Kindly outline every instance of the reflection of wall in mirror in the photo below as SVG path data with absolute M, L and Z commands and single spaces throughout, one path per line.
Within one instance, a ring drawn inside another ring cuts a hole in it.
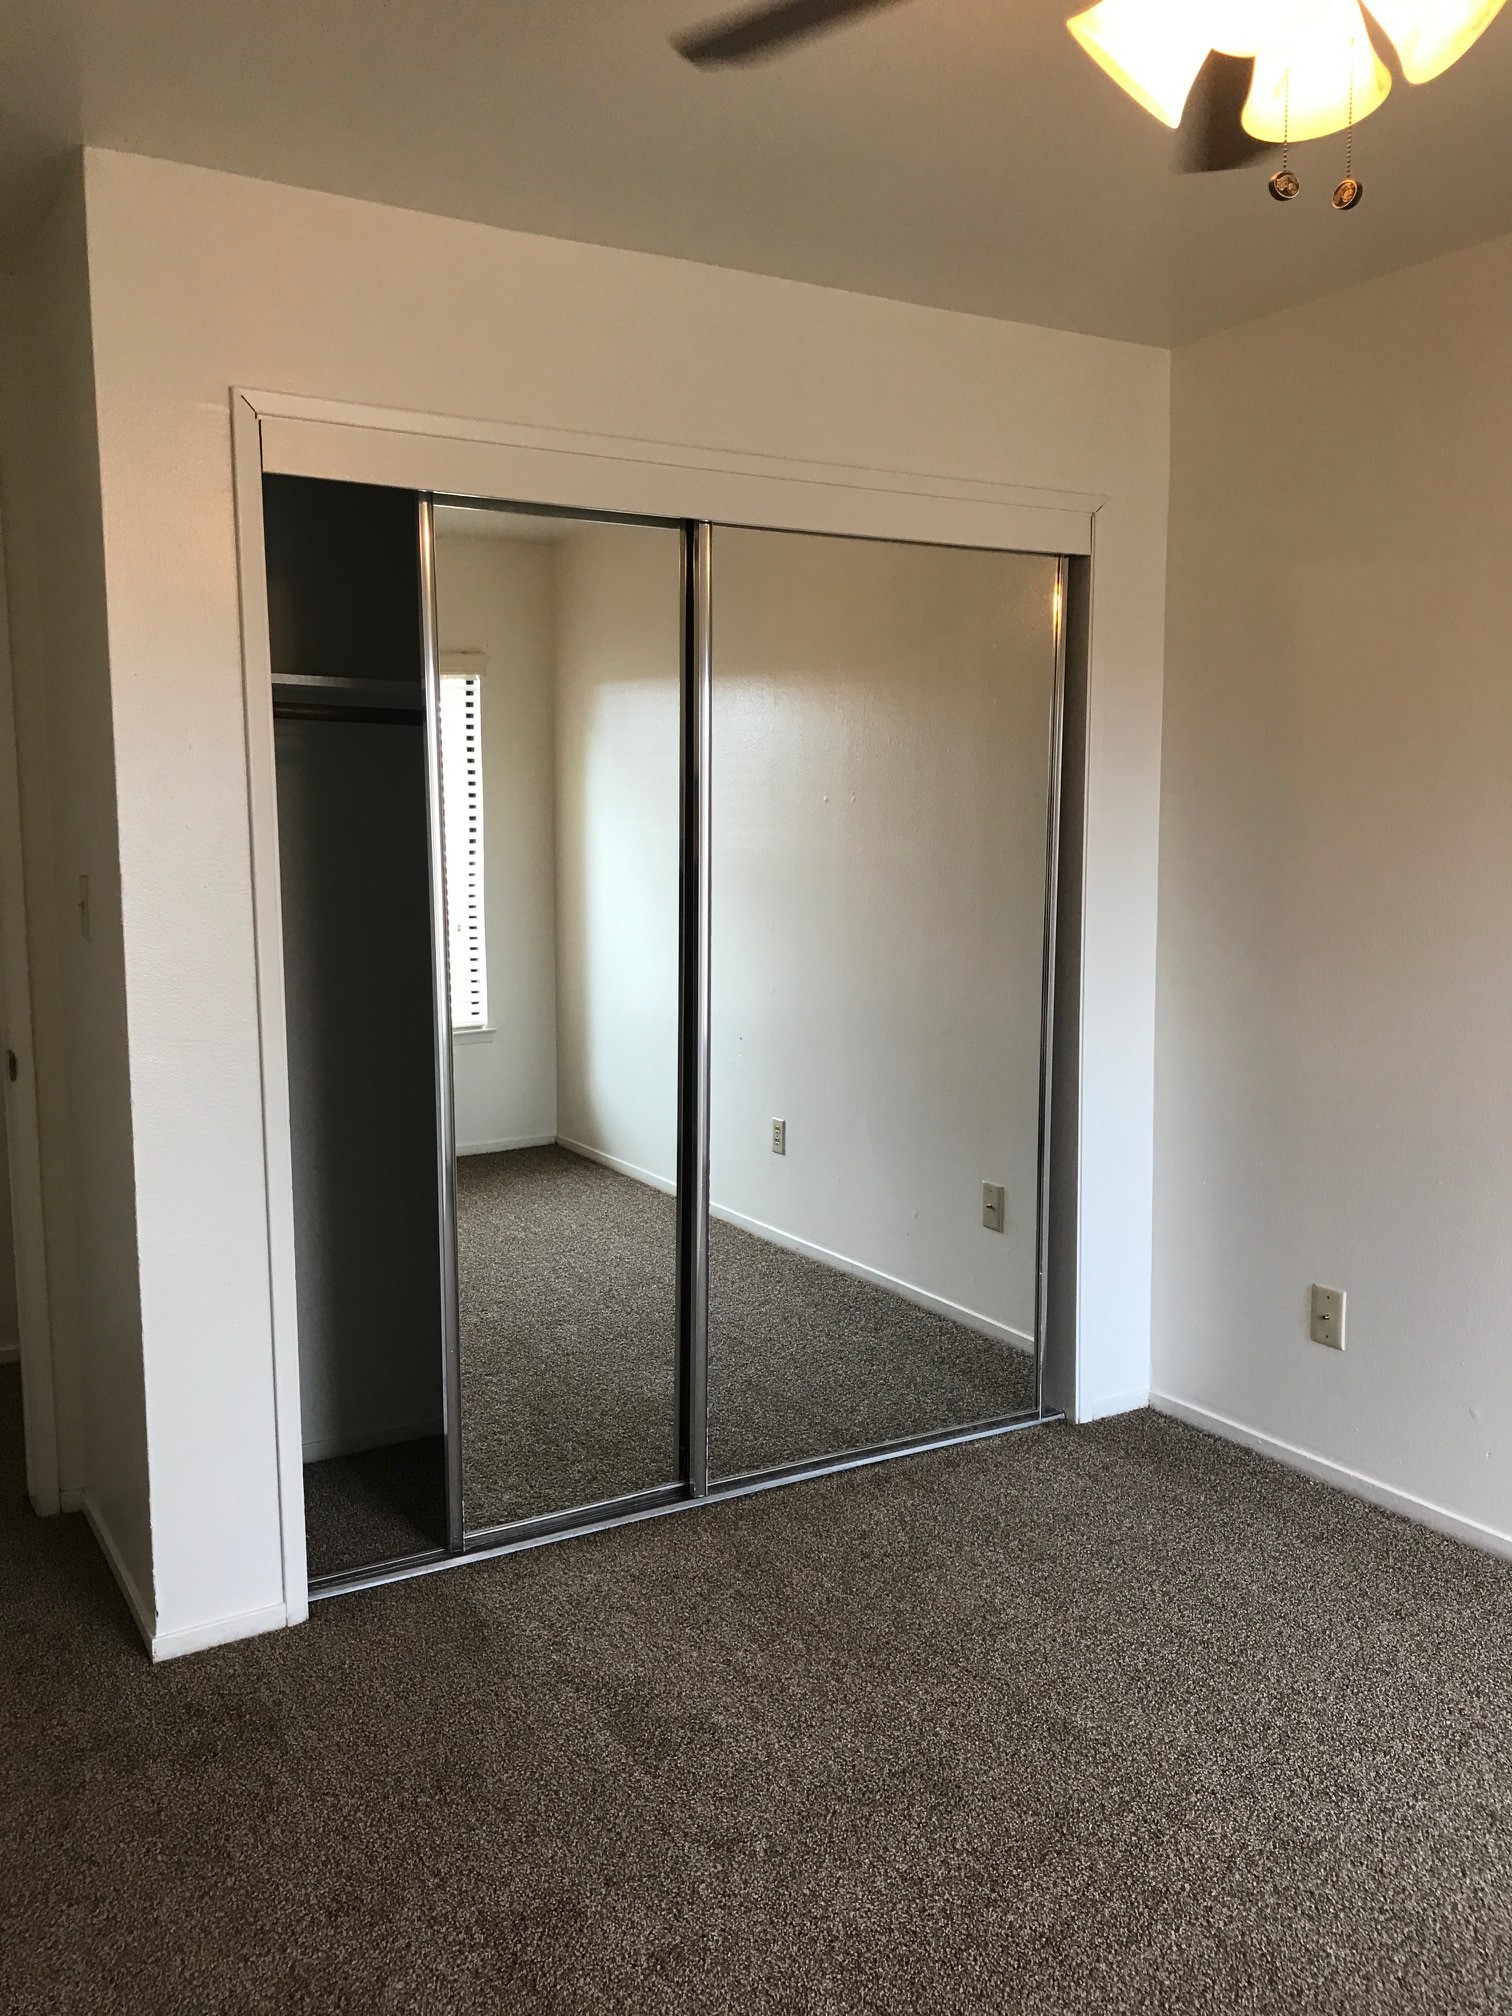
M 437 612 L 443 668 L 450 654 L 467 653 L 469 670 L 482 669 L 481 715 L 484 779 L 484 887 L 489 1027 L 454 1040 L 453 1065 L 457 1143 L 463 1154 L 551 1141 L 556 1135 L 556 1040 L 552 718 L 554 549 L 540 540 L 460 535 L 437 525 Z
M 717 532 L 713 1187 L 719 1213 L 968 1313 L 987 1329 L 1024 1341 L 1032 1328 L 1040 997 L 1053 562 L 1038 559 Z M 443 645 L 489 649 L 491 668 L 504 663 L 502 610 L 517 597 L 515 677 L 533 696 L 508 734 L 494 669 L 486 691 L 489 971 L 499 1033 L 491 1053 L 457 1042 L 459 1135 L 464 1144 L 552 1137 L 663 1186 L 674 1168 L 676 1091 L 679 564 L 676 535 L 662 528 L 584 525 L 537 549 L 472 539 L 473 620 L 461 623 L 445 544 L 440 555 Z M 1008 1225 L 1001 1237 L 981 1227 L 981 1183 L 1005 1185 Z M 507 966 L 522 1016 L 522 1037 L 507 1047 L 500 983 Z M 517 947 L 498 935 L 509 886 L 527 929 Z M 773 1118 L 788 1121 L 788 1154 L 770 1153 Z M 555 917 L 546 929 L 543 873 L 554 865 Z M 555 1102 L 540 1096 L 547 1049 L 555 1061 Z

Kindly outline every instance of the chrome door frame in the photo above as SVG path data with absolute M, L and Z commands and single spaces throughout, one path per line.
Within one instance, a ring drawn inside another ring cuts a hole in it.
M 461 1359 L 457 1236 L 455 1120 L 450 1002 L 449 931 L 446 911 L 440 730 L 439 637 L 435 556 L 434 497 L 419 496 L 419 551 L 423 673 L 426 729 L 428 860 L 431 902 L 433 994 L 436 1020 L 435 1067 L 438 1170 L 438 1212 L 442 1261 L 441 1314 L 443 1406 L 448 1546 L 457 1551 L 465 1542 L 461 1400 Z

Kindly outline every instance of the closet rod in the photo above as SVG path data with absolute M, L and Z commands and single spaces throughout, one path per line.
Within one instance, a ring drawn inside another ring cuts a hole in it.
M 424 720 L 423 707 L 413 706 L 344 705 L 301 700 L 284 700 L 275 695 L 273 709 L 275 720 L 283 719 L 328 722 L 348 722 L 411 725 L 421 725 Z

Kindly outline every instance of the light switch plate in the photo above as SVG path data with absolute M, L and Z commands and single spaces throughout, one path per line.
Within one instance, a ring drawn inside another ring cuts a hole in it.
M 1004 1186 L 984 1182 L 982 1186 L 982 1224 L 988 1230 L 1001 1233 L 1005 1230 L 1006 1211 Z
M 1345 1348 L 1345 1323 L 1346 1293 L 1340 1289 L 1313 1284 L 1311 1288 L 1310 1323 L 1310 1336 L 1312 1341 L 1327 1348 L 1343 1352 Z

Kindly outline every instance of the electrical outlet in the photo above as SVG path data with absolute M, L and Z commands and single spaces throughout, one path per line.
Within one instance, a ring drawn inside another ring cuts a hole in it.
M 771 1147 L 774 1154 L 785 1157 L 786 1149 L 786 1124 L 785 1119 L 773 1119 L 771 1126 Z
M 983 1182 L 982 1188 L 982 1223 L 985 1229 L 1000 1233 L 1004 1232 L 1006 1220 L 1005 1186 Z
M 1313 1284 L 1311 1288 L 1310 1321 L 1310 1335 L 1312 1342 L 1340 1352 L 1345 1351 L 1345 1321 L 1346 1295 L 1344 1290 Z

